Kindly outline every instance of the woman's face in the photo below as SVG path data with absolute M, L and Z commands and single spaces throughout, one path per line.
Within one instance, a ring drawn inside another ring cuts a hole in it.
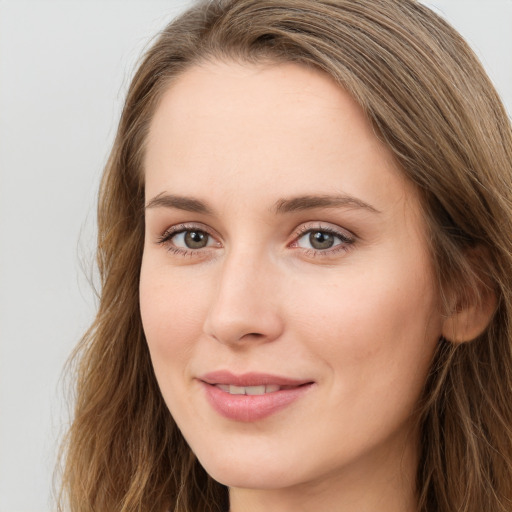
M 359 106 L 325 74 L 293 64 L 255 65 L 216 62 L 190 68 L 165 93 L 150 127 L 145 161 L 146 191 L 146 236 L 140 283 L 140 299 L 143 324 L 156 376 L 165 400 L 182 433 L 207 471 L 217 480 L 232 487 L 270 489 L 315 484 L 329 480 L 384 474 L 391 481 L 397 467 L 414 468 L 417 442 L 411 414 L 417 404 L 442 327 L 418 198 L 412 186 L 402 176 L 389 151 L 377 138 Z

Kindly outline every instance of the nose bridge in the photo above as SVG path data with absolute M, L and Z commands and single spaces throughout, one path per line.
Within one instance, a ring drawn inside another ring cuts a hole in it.
M 276 274 L 272 264 L 262 251 L 247 245 L 242 245 L 228 252 L 219 268 L 216 292 L 209 309 L 204 328 L 206 334 L 223 343 L 237 343 L 242 340 L 255 339 L 262 341 L 271 341 L 280 335 L 282 328 L 282 323 L 275 299 L 277 290 Z

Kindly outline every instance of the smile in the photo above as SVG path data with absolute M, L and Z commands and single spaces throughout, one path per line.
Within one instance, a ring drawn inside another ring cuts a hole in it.
M 223 384 L 217 384 L 216 387 L 224 392 L 228 393 L 232 395 L 249 395 L 253 396 L 262 395 L 270 393 L 274 393 L 281 390 L 285 389 L 289 389 L 293 386 L 281 386 L 273 384 L 269 385 L 244 386 L 240 386 Z
M 220 371 L 207 374 L 198 379 L 204 391 L 207 401 L 216 413 L 230 420 L 240 422 L 253 422 L 262 420 L 286 408 L 297 401 L 313 388 L 314 382 L 307 380 L 300 380 L 260 373 L 249 373 L 238 376 L 226 371 Z

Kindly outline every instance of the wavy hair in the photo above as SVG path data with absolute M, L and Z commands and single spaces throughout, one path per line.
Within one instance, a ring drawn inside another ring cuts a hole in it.
M 381 139 L 394 154 L 405 176 L 416 185 L 421 198 L 438 288 L 446 301 L 456 293 L 459 304 L 477 301 L 492 291 L 498 304 L 486 331 L 468 344 L 440 340 L 420 405 L 420 461 L 417 473 L 418 512 L 511 512 L 512 504 L 512 134 L 510 121 L 498 96 L 477 59 L 460 35 L 441 18 L 415 0 L 212 0 L 197 3 L 163 30 L 142 60 L 130 87 L 111 154 L 106 166 L 99 193 L 97 262 L 101 279 L 100 303 L 96 318 L 76 350 L 73 361 L 77 384 L 74 418 L 64 445 L 60 511 L 225 512 L 228 508 L 227 489 L 209 477 L 189 449 L 164 402 L 155 379 L 141 323 L 138 294 L 144 232 L 144 174 L 142 164 L 149 124 L 164 90 L 190 66 L 209 59 L 227 59 L 245 62 L 293 62 L 323 70 L 358 101 Z

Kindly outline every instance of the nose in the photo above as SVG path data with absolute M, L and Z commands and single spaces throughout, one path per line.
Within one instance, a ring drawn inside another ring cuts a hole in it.
M 210 337 L 224 344 L 240 347 L 245 346 L 250 341 L 252 346 L 253 342 L 263 343 L 273 341 L 279 337 L 283 330 L 284 323 L 280 310 L 278 287 L 279 279 L 271 263 L 265 260 L 263 256 L 255 254 L 249 254 L 245 253 L 228 255 L 223 262 L 218 274 L 213 299 L 204 324 L 204 332 Z

